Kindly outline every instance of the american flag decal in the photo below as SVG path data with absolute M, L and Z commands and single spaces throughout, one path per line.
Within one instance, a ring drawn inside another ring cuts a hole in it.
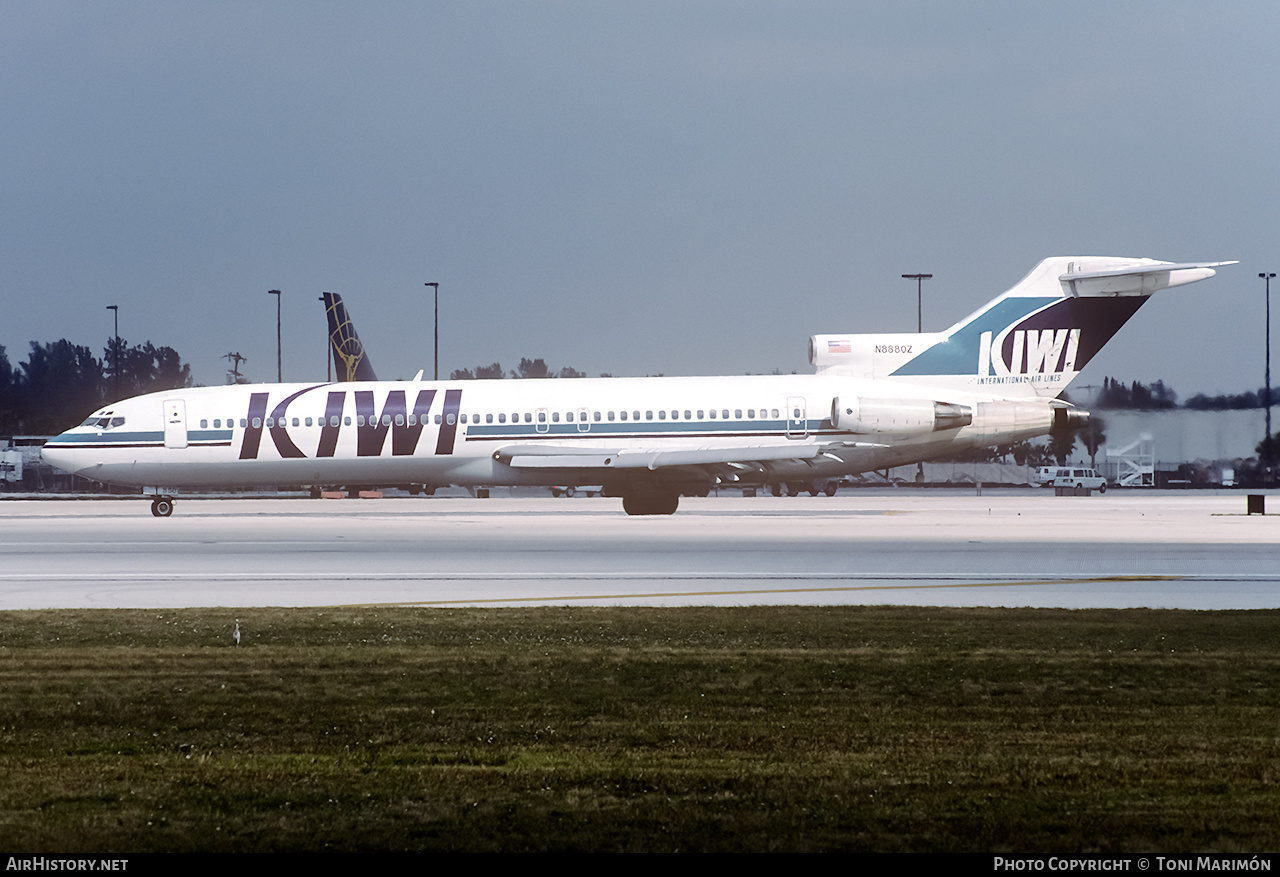
M 828 353 L 851 353 L 851 345 L 849 341 L 844 339 L 840 340 L 828 340 Z

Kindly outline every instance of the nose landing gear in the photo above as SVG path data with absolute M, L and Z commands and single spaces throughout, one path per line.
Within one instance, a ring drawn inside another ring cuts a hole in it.
M 164 496 L 155 496 L 152 501 L 151 506 L 151 511 L 154 517 L 168 517 L 173 513 L 174 501 L 172 497 Z

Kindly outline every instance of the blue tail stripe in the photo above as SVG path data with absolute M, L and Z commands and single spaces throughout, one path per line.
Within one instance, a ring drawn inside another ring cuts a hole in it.
M 994 335 L 1036 311 L 1061 300 L 1061 297 L 1019 297 L 1001 299 L 952 333 L 947 339 L 929 348 L 891 373 L 894 376 L 944 375 L 973 375 L 978 371 L 979 346 L 982 333 L 990 331 Z

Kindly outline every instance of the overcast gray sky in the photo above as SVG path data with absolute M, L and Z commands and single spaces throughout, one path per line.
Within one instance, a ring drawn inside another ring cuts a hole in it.
M 528 356 L 598 374 L 707 374 L 807 370 L 807 336 L 820 332 L 914 331 L 915 287 L 900 274 L 925 271 L 925 330 L 940 330 L 1013 284 L 1045 256 L 1093 254 L 1242 262 L 1207 282 L 1157 295 L 1079 380 L 1164 378 L 1181 394 L 1243 391 L 1263 383 L 1263 286 L 1256 273 L 1280 269 L 1276 240 L 1280 5 L 1273 2 L 507 2 L 0 2 L 0 341 L 16 365 L 32 341 L 65 338 L 101 353 L 112 331 L 108 304 L 119 304 L 121 336 L 177 348 L 202 384 L 223 382 L 228 351 L 244 353 L 251 380 L 275 380 L 275 288 L 283 289 L 285 380 L 323 379 L 326 355 L 321 290 L 342 293 L 381 378 L 432 374 L 432 312 L 427 280 L 441 283 L 441 371 Z

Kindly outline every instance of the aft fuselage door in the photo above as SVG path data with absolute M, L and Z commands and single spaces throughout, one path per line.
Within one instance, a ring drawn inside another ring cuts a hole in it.
M 799 439 L 807 436 L 807 420 L 806 399 L 802 396 L 793 396 L 787 398 L 787 425 L 786 430 L 787 438 L 794 439 Z
M 167 400 L 163 403 L 164 417 L 164 443 L 166 448 L 181 449 L 188 447 L 187 430 L 185 415 L 185 402 L 181 400 Z

